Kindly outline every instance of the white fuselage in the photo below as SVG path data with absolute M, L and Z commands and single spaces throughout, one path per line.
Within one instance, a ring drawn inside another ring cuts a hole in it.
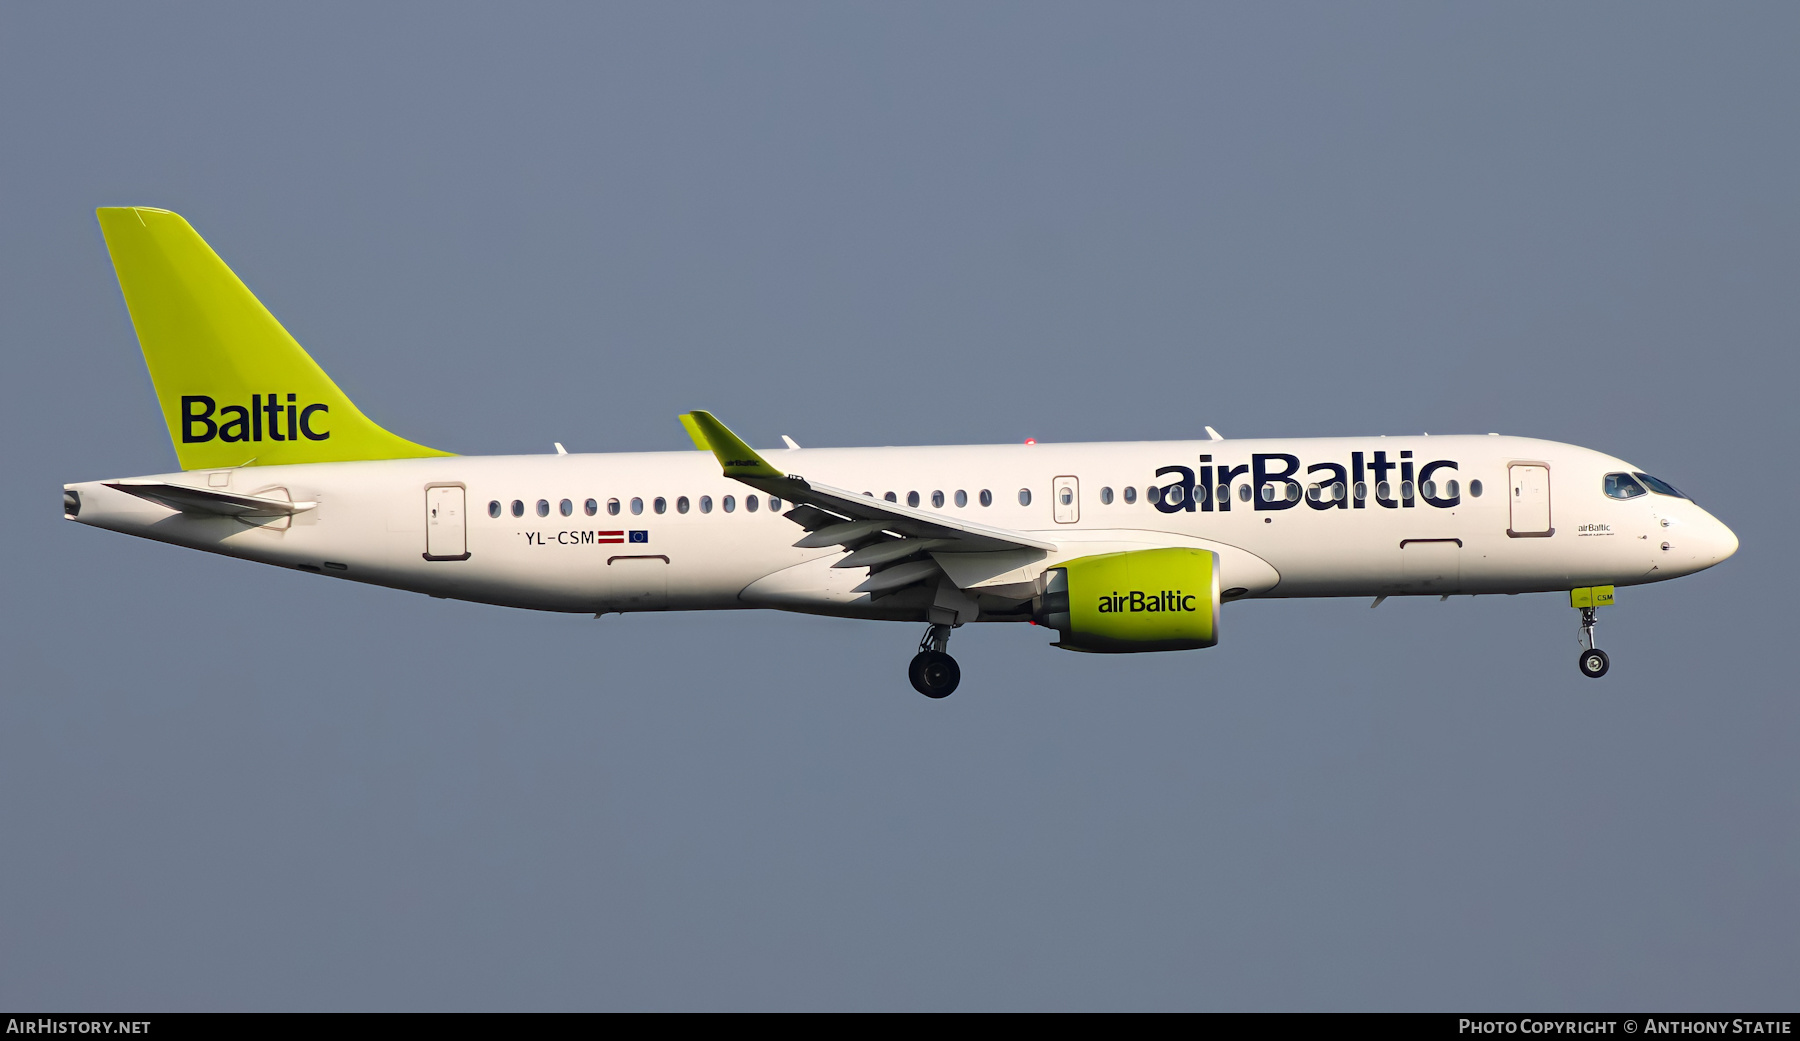
M 1093 553 L 1145 547 L 1192 546 L 1217 550 L 1225 598 L 1529 592 L 1659 581 L 1710 567 L 1735 551 L 1736 537 L 1690 500 L 1656 493 L 1620 500 L 1603 493 L 1603 476 L 1637 468 L 1599 452 L 1549 441 L 1488 435 L 784 450 L 767 453 L 770 463 L 811 480 L 906 503 L 914 492 L 922 509 L 1032 535 L 1059 548 L 1004 575 L 949 573 L 960 584 L 1018 597 L 1048 565 Z M 699 610 L 766 607 L 859 617 L 922 618 L 922 607 L 878 603 L 852 589 L 868 572 L 831 568 L 842 548 L 795 549 L 803 530 L 769 508 L 767 496 L 724 476 L 708 452 L 423 458 L 419 459 L 254 467 L 161 475 L 169 483 L 317 504 L 291 517 L 254 521 L 181 513 L 95 481 L 67 486 L 80 498 L 75 521 L 174 544 L 449 598 L 552 611 Z M 1214 489 L 1172 504 L 1160 489 L 1186 480 Z M 1258 457 L 1267 476 L 1286 471 L 1293 456 L 1295 488 L 1277 477 L 1253 489 Z M 1003 600 L 985 600 L 983 618 L 1022 621 L 1023 614 L 987 610 Z M 460 494 L 462 518 L 448 516 Z

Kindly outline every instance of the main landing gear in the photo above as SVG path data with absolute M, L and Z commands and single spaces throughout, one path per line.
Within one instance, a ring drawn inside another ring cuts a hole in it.
M 1583 647 L 1578 660 L 1578 665 L 1583 675 L 1596 679 L 1605 675 L 1609 668 L 1609 659 L 1607 653 L 1595 646 L 1594 630 L 1596 623 L 1596 608 L 1591 606 L 1581 608 L 1582 614 L 1580 641 Z
M 956 690 L 960 680 L 960 667 L 946 651 L 951 629 L 949 625 L 931 624 L 919 644 L 919 649 L 908 668 L 909 679 L 916 690 L 928 697 L 936 699 L 947 697 Z

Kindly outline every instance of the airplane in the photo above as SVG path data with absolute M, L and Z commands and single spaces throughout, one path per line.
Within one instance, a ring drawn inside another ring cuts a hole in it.
M 467 601 L 544 611 L 592 613 L 764 609 L 927 625 L 907 675 L 920 694 L 942 699 L 958 687 L 962 670 L 946 650 L 952 631 L 971 622 L 1034 624 L 1055 632 L 1058 649 L 1105 654 L 1215 647 L 1224 604 L 1258 598 L 1435 596 L 1563 592 L 1580 612 L 1578 669 L 1599 679 L 1611 664 L 1595 641 L 1596 608 L 1613 603 L 1617 588 L 1678 578 L 1719 564 L 1739 547 L 1734 533 L 1672 485 L 1617 457 L 1565 443 L 1502 435 L 1226 439 L 1208 426 L 1203 441 L 804 449 L 783 434 L 784 448 L 758 452 L 706 410 L 679 416 L 696 450 L 636 453 L 463 456 L 412 443 L 380 427 L 357 408 L 182 217 L 165 209 L 111 206 L 96 211 L 181 471 L 64 485 L 66 520 L 318 575 Z

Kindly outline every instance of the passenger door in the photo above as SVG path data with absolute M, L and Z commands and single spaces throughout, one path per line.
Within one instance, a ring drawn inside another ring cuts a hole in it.
M 1514 464 L 1509 467 L 1510 509 L 1510 522 L 1507 534 L 1512 537 L 1547 537 L 1553 534 L 1548 466 L 1540 464 Z
M 426 488 L 427 504 L 427 544 L 424 556 L 426 560 L 466 560 L 470 555 L 466 548 L 465 489 L 460 485 L 448 486 L 434 486 Z
M 1078 478 L 1071 476 L 1059 476 L 1053 480 L 1053 494 L 1054 520 L 1060 524 L 1073 524 L 1079 521 L 1079 497 Z

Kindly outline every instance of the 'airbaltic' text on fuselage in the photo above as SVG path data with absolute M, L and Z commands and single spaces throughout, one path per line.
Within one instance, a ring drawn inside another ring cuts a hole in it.
M 1201 455 L 1198 476 L 1190 466 L 1162 466 L 1155 471 L 1157 477 L 1175 476 L 1176 480 L 1160 487 L 1154 506 L 1162 513 L 1231 511 L 1231 490 L 1234 480 L 1248 476 L 1253 508 L 1258 511 L 1286 510 L 1304 504 L 1313 509 L 1364 509 L 1372 502 L 1382 508 L 1413 508 L 1419 500 L 1435 508 L 1453 508 L 1461 503 L 1461 488 L 1441 471 L 1457 471 L 1457 461 L 1443 459 L 1426 462 L 1416 469 L 1412 450 L 1401 450 L 1398 460 L 1390 460 L 1387 450 L 1351 452 L 1349 466 L 1334 462 L 1315 463 L 1304 468 L 1306 484 L 1317 486 L 1323 494 L 1303 493 L 1301 462 L 1297 456 L 1285 453 L 1253 453 L 1249 464 L 1214 464 L 1212 455 Z M 1397 486 L 1389 477 L 1398 473 Z

